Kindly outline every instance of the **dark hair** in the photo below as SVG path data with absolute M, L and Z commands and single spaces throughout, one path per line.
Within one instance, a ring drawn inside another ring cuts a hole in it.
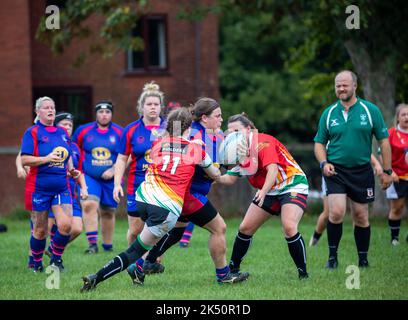
M 107 100 L 100 100 L 95 106 L 95 112 L 96 112 L 101 109 L 107 109 L 111 111 L 113 114 L 113 105 L 111 101 Z
M 252 129 L 256 129 L 255 125 L 253 123 L 249 118 L 246 113 L 242 112 L 241 114 L 237 114 L 230 117 L 229 116 L 228 123 L 228 124 L 239 121 L 246 127 L 248 127 L 248 126 Z
M 188 129 L 191 126 L 192 122 L 192 117 L 190 113 L 186 108 L 182 107 L 182 108 L 177 109 L 170 112 L 167 118 L 167 124 L 166 129 L 170 136 L 178 136 L 182 135 L 184 131 Z
M 193 116 L 194 121 L 200 121 L 203 115 L 209 116 L 214 110 L 220 107 L 219 103 L 215 100 L 211 98 L 203 97 L 196 101 L 196 102 L 193 107 L 191 112 Z
M 72 121 L 73 123 L 74 119 L 74 116 L 70 113 L 63 111 L 58 113 L 57 113 L 55 117 L 54 124 L 55 125 L 56 125 L 61 121 L 67 119 Z

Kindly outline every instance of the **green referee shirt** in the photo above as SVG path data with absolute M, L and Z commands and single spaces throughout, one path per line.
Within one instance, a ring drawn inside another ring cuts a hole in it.
M 325 109 L 320 119 L 319 124 L 318 131 L 314 139 L 315 142 L 327 145 L 327 161 L 347 167 L 354 167 L 369 163 L 372 151 L 372 138 L 374 134 L 378 141 L 387 138 L 389 134 L 380 110 L 377 106 L 363 99 L 357 98 L 357 102 L 346 111 L 340 101 L 339 101 Z

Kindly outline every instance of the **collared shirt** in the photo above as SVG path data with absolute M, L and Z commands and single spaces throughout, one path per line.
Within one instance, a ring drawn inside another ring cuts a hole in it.
M 357 102 L 349 108 L 347 112 L 341 102 L 339 101 L 325 109 L 320 119 L 317 133 L 314 139 L 315 142 L 325 145 L 329 142 L 327 149 L 327 161 L 351 168 L 369 163 L 372 151 L 372 139 L 374 135 L 378 141 L 388 137 L 388 131 L 380 110 L 377 106 L 361 98 L 357 98 Z

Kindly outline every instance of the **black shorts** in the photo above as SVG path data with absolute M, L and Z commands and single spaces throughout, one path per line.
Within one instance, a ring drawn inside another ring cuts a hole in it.
M 211 203 L 210 201 L 207 201 L 206 204 L 197 211 L 191 214 L 187 215 L 181 215 L 178 220 L 180 222 L 184 222 L 186 223 L 191 221 L 193 223 L 198 226 L 202 227 L 215 218 L 218 212 L 217 211 Z
M 264 202 L 261 208 L 272 215 L 278 215 L 281 213 L 281 209 L 284 204 L 291 203 L 296 205 L 300 207 L 304 212 L 307 205 L 307 195 L 294 192 L 289 192 L 291 193 L 286 193 L 279 195 L 274 196 L 270 195 L 266 195 Z M 258 203 L 255 199 L 251 202 L 259 207 Z
M 330 177 L 324 176 L 327 187 L 327 195 L 334 194 L 345 194 L 353 201 L 359 203 L 369 203 L 374 201 L 375 197 L 375 182 L 373 169 L 370 163 L 360 166 L 349 168 L 332 163 L 334 166 L 337 174 Z
M 390 200 L 393 200 L 403 198 L 408 196 L 408 181 L 404 180 L 399 180 L 399 182 L 393 182 L 390 187 L 387 188 L 386 193 L 386 198 Z
M 140 217 L 141 215 L 139 211 L 127 211 L 127 215 L 133 217 Z M 140 203 L 138 202 L 137 202 L 138 204 Z
M 141 219 L 145 222 L 148 227 L 151 227 L 162 224 L 167 218 L 170 212 L 166 209 L 150 204 L 145 203 L 143 202 L 137 201 L 138 212 Z

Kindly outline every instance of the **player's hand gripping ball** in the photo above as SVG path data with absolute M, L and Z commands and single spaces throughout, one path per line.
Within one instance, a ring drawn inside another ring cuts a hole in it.
M 219 162 L 225 165 L 234 165 L 238 163 L 247 156 L 247 144 L 245 135 L 240 132 L 233 132 L 229 134 L 221 144 L 219 150 Z

